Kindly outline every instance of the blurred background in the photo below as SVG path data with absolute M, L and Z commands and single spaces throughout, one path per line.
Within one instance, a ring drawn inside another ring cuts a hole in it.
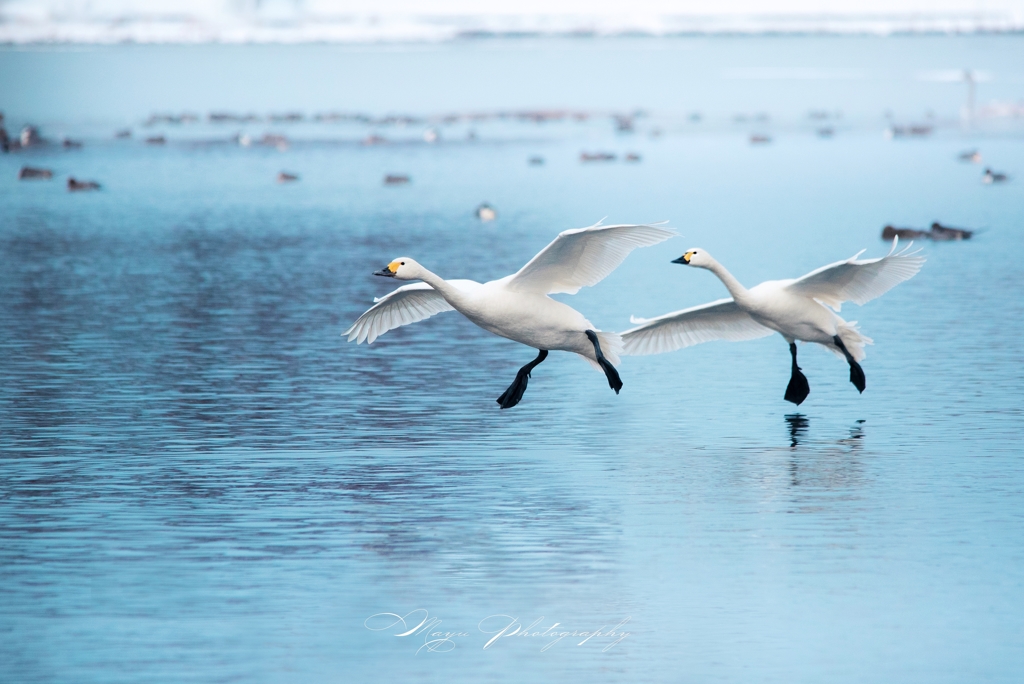
M 522 680 L 792 682 L 1016 682 L 1024 665 L 1024 537 L 1022 533 L 1024 340 L 1024 6 L 1019 2 L 740 2 L 520 2 L 481 9 L 468 2 L 7 2 L 0 2 L 0 574 L 0 658 L 12 682 L 361 681 L 382 677 L 473 682 Z M 916 277 L 869 304 L 842 309 L 877 343 L 866 350 L 867 391 L 858 395 L 841 360 L 809 345 L 799 353 L 812 393 L 799 408 L 783 401 L 791 359 L 780 336 L 623 360 L 620 396 L 584 362 L 556 352 L 535 371 L 522 404 L 502 412 L 494 401 L 534 353 L 448 313 L 386 334 L 371 346 L 348 343 L 341 333 L 394 284 L 370 273 L 407 254 L 445 277 L 491 280 L 516 271 L 563 229 L 611 223 L 666 221 L 683 236 L 634 253 L 605 281 L 565 300 L 605 331 L 628 329 L 630 315 L 653 316 L 727 296 L 714 276 L 670 263 L 689 247 L 707 248 L 745 284 L 797 276 L 865 249 L 867 258 L 887 253 L 894 229 L 929 259 Z M 487 649 L 480 621 L 496 613 L 579 631 L 630 626 L 621 643 L 506 639 Z M 422 609 L 463 633 L 449 653 L 416 652 L 424 640 L 366 628 L 370 615 Z
M 610 0 L 529 0 L 482 3 L 463 0 L 258 0 L 7 0 L 0 4 L 0 39 L 13 42 L 60 41 L 115 42 L 281 42 L 411 40 L 434 41 L 481 35 L 669 36 L 685 33 L 724 33 L 805 32 L 852 33 L 1018 31 L 1024 21 L 1024 5 L 1018 0 L 864 0 L 773 0 L 767 3 L 750 0 L 687 0 L 639 0 L 627 4 Z

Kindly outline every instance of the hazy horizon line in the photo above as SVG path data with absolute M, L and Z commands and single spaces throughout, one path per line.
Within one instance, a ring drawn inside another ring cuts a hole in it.
M 379 15 L 303 14 L 290 17 L 270 17 L 233 15 L 205 16 L 183 13 L 126 13 L 98 16 L 8 16 L 0 11 L 0 44 L 101 44 L 134 43 L 198 44 L 203 43 L 396 43 L 499 39 L 590 38 L 594 39 L 780 35 L 797 36 L 850 36 L 1007 34 L 1024 33 L 1024 18 L 1010 12 L 862 13 L 673 15 L 625 16 L 597 15 Z

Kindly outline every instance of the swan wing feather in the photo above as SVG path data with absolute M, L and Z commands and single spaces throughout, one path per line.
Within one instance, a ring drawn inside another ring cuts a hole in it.
M 722 299 L 710 303 L 666 314 L 650 319 L 631 318 L 631 322 L 640 325 L 621 334 L 624 345 L 624 354 L 634 356 L 664 353 L 714 340 L 744 341 L 772 335 L 774 331 L 758 323 L 731 299 Z
M 442 312 L 454 309 L 439 292 L 426 283 L 418 282 L 403 286 L 379 298 L 375 298 L 375 305 L 362 314 L 344 334 L 351 341 L 373 343 L 377 337 L 392 329 L 420 321 Z M 469 280 L 449 280 L 448 283 L 462 290 L 469 290 L 481 286 L 477 282 Z
M 598 225 L 564 231 L 508 280 L 507 287 L 514 290 L 542 294 L 576 294 L 581 287 L 595 285 L 617 268 L 634 248 L 655 245 L 677 234 L 661 225 Z
M 878 297 L 918 273 L 926 259 L 919 254 L 920 250 L 910 251 L 913 243 L 897 252 L 898 236 L 888 254 L 880 258 L 857 260 L 863 251 L 846 260 L 827 265 L 789 283 L 787 289 L 815 299 L 839 312 L 842 302 L 849 301 L 862 305 Z

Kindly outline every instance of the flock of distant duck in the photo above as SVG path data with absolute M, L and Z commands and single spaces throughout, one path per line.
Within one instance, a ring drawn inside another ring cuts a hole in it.
M 18 180 L 27 180 L 36 179 L 47 180 L 52 179 L 53 173 L 50 169 L 46 169 L 27 166 L 23 166 L 19 171 L 18 176 Z M 100 184 L 94 181 L 81 181 L 72 176 L 67 179 L 67 190 L 72 191 L 97 190 L 101 188 Z
M 899 228 L 889 225 L 883 227 L 882 238 L 888 240 L 896 238 L 905 239 L 929 239 L 935 241 L 953 241 L 970 239 L 975 231 L 966 229 L 944 226 L 937 222 L 933 222 L 928 230 L 921 230 L 910 228 Z
M 36 147 L 46 144 L 40 136 L 37 128 L 30 125 L 23 127 L 17 139 L 11 139 L 4 125 L 4 116 L 0 112 L 0 152 L 5 153 L 22 148 Z M 20 168 L 18 174 L 18 180 L 49 180 L 53 178 L 53 170 L 25 165 Z M 96 190 L 101 189 L 101 185 L 94 181 L 77 179 L 73 176 L 69 176 L 66 183 L 67 190 L 72 192 Z M 82 143 L 65 137 L 60 144 L 66 149 L 77 149 L 82 147 Z
M 1008 174 L 1001 172 L 997 172 L 986 166 L 984 170 L 982 178 L 983 183 L 988 184 L 1003 183 L 1009 180 Z M 959 153 L 958 158 L 961 162 L 979 164 L 983 161 L 979 150 L 973 149 Z
M 819 268 L 798 279 L 767 281 L 748 289 L 704 249 L 690 248 L 672 263 L 710 270 L 723 283 L 731 297 L 647 319 L 630 318 L 635 327 L 621 333 L 601 331 L 575 309 L 550 297 L 554 294 L 575 294 L 582 287 L 595 285 L 617 268 L 635 248 L 655 245 L 677 235 L 662 225 L 599 225 L 564 231 L 515 274 L 484 283 L 464 279 L 446 280 L 409 257 L 397 257 L 373 275 L 405 281 L 420 281 L 402 286 L 380 298 L 343 333 L 349 341 L 373 343 L 382 333 L 454 309 L 484 330 L 538 350 L 536 358 L 520 368 L 514 380 L 496 400 L 502 410 L 519 404 L 534 370 L 554 350 L 575 353 L 604 374 L 609 386 L 617 395 L 624 385 L 617 368 L 623 355 L 662 354 L 712 340 L 748 340 L 779 333 L 788 344 L 791 357 L 791 376 L 783 398 L 799 406 L 810 393 L 810 386 L 797 361 L 797 341 L 819 344 L 848 362 L 850 381 L 860 393 L 866 389 L 866 377 L 860 362 L 871 339 L 837 314 L 845 301 L 864 304 L 917 274 L 926 259 L 908 247 L 897 252 L 898 237 L 894 238 L 890 252 L 885 257 L 861 260 L 859 255 Z
M 35 147 L 47 144 L 35 126 L 25 125 L 16 139 L 10 138 L 4 126 L 4 115 L 0 112 L 0 150 L 4 153 L 21 148 Z M 241 146 L 247 147 L 257 143 L 287 151 L 289 143 L 283 135 L 268 133 L 256 141 L 246 134 L 238 134 L 232 139 Z M 571 114 L 566 112 L 522 112 L 518 113 L 501 113 L 499 117 L 515 116 L 537 121 L 565 118 Z M 890 137 L 930 134 L 931 126 L 913 127 L 891 127 L 885 130 Z M 579 160 L 584 163 L 617 161 L 618 155 L 611 152 L 584 152 L 580 153 Z M 19 180 L 52 178 L 52 170 L 25 166 L 19 172 Z M 165 122 L 174 123 L 195 122 L 200 118 L 196 115 L 186 114 L 179 117 L 164 115 L 151 117 L 147 124 Z M 69 176 L 67 183 L 68 191 L 97 190 L 102 187 L 96 181 L 82 181 Z M 1009 175 L 986 167 L 981 180 L 986 184 L 998 184 L 1008 182 Z M 617 131 L 633 131 L 633 119 L 644 114 L 635 112 L 633 115 L 614 115 Z M 239 117 L 221 113 L 210 113 L 210 122 L 258 120 L 252 116 Z M 385 185 L 403 185 L 412 181 L 407 174 L 387 174 L 383 181 Z M 976 149 L 961 152 L 959 159 L 964 162 L 981 163 L 981 155 Z M 772 143 L 772 137 L 764 134 L 752 134 L 749 139 L 752 146 Z M 277 176 L 278 183 L 296 182 L 301 178 L 297 174 L 282 170 Z M 165 136 L 158 134 L 143 138 L 146 145 L 163 145 L 168 142 Z M 388 143 L 387 139 L 372 133 L 363 141 L 363 145 L 376 145 Z M 423 135 L 424 142 L 433 143 L 441 139 L 437 128 L 430 128 Z M 269 118 L 273 121 L 300 121 L 304 118 L 296 112 Z M 641 155 L 635 152 L 628 152 L 622 157 L 626 163 L 637 163 L 643 160 Z M 82 148 L 81 141 L 65 138 L 60 143 L 66 149 Z M 113 136 L 118 139 L 132 138 L 132 129 L 119 129 Z M 545 163 L 544 157 L 534 155 L 528 159 L 528 165 L 539 166 Z M 817 130 L 820 137 L 831 137 L 835 132 L 831 127 Z M 811 119 L 829 119 L 829 113 L 811 112 Z M 698 114 L 691 114 L 690 121 L 700 121 L 702 117 Z M 661 135 L 660 129 L 653 129 L 652 136 L 657 137 Z M 768 116 L 763 114 L 756 119 L 766 121 Z M 469 139 L 476 140 L 476 134 L 471 132 Z M 322 120 L 336 120 L 330 117 Z M 738 121 L 747 119 L 738 117 Z
M 0 112 L 0 151 L 4 152 L 46 144 L 35 126 L 26 125 L 15 140 L 10 138 L 4 126 L 4 115 Z M 241 146 L 247 147 L 257 143 L 264 146 L 271 146 L 281 150 L 288 150 L 288 141 L 283 135 L 267 134 L 255 141 L 249 135 L 239 134 L 233 140 Z M 25 166 L 19 171 L 18 180 L 41 179 L 50 179 L 54 174 L 48 169 Z M 585 163 L 617 161 L 618 155 L 611 152 L 584 152 L 579 155 L 580 162 Z M 1007 182 L 1009 178 L 1008 174 L 986 167 L 981 180 L 986 184 L 999 184 Z M 69 176 L 67 183 L 68 191 L 95 190 L 102 188 L 96 181 L 81 181 Z M 403 185 L 411 182 L 410 176 L 403 174 L 386 174 L 383 180 L 384 185 Z M 979 164 L 983 158 L 978 150 L 967 150 L 958 155 L 960 161 Z M 277 176 L 278 183 L 298 182 L 300 175 L 282 170 Z M 752 134 L 749 139 L 752 146 L 772 143 L 772 137 L 761 134 Z M 163 145 L 168 143 L 164 135 L 151 135 L 143 140 L 148 145 Z M 62 147 L 69 149 L 82 148 L 82 142 L 65 137 L 61 142 Z M 431 127 L 424 135 L 424 140 L 430 144 L 439 140 L 439 132 Z M 364 145 L 386 144 L 386 139 L 376 135 L 371 135 L 363 141 Z M 637 152 L 628 152 L 621 158 L 628 163 L 637 163 L 643 160 Z M 528 158 L 528 164 L 532 166 L 545 165 L 545 158 L 536 155 Z M 131 138 L 131 129 L 121 129 L 116 132 L 114 137 L 120 139 Z M 817 133 L 823 137 L 831 137 L 835 132 L 831 129 L 820 129 Z M 624 129 L 619 120 L 619 130 L 632 130 L 631 126 Z M 906 135 L 924 133 L 915 129 Z M 929 236 L 933 239 L 949 239 Z M 900 135 L 906 132 L 899 130 Z

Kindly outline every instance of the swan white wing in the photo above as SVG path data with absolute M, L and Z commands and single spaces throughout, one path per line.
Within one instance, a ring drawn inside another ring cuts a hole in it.
M 651 319 L 639 319 L 631 316 L 631 322 L 642 324 L 622 334 L 625 355 L 635 356 L 664 353 L 714 340 L 744 341 L 772 335 L 774 331 L 756 322 L 731 299 L 724 299 L 664 315 Z
M 454 309 L 443 297 L 427 283 L 417 282 L 399 288 L 380 298 L 375 298 L 375 305 L 361 315 L 343 335 L 347 335 L 349 341 L 373 343 L 377 337 L 392 329 L 420 321 L 439 313 Z M 449 284 L 463 290 L 475 289 L 481 284 L 470 280 L 447 280 Z
M 673 231 L 657 225 L 617 225 L 603 226 L 598 224 L 590 227 L 563 231 L 547 246 L 507 281 L 507 287 L 517 291 L 544 294 L 568 293 L 575 294 L 581 287 L 595 285 L 617 268 L 634 248 L 655 245 L 677 234 Z
M 843 301 L 852 301 L 860 305 L 880 296 L 898 284 L 914 276 L 921 268 L 926 259 L 918 254 L 919 250 L 910 252 L 913 243 L 896 253 L 897 237 L 889 254 L 881 258 L 862 260 L 857 259 L 863 251 L 846 260 L 827 265 L 789 283 L 787 288 L 805 296 L 811 297 L 839 311 Z

